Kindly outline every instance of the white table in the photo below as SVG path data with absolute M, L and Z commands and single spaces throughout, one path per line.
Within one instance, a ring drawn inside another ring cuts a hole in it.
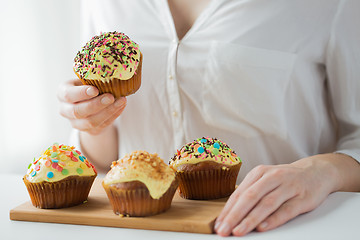
M 0 239 L 5 240 L 19 239 L 30 240 L 54 240 L 77 239 L 91 240 L 108 239 L 146 239 L 167 240 L 172 239 L 176 240 L 193 239 L 199 240 L 204 239 L 221 239 L 221 237 L 214 235 L 171 232 L 103 227 L 76 225 L 32 222 L 12 221 L 9 218 L 9 210 L 25 202 L 30 200 L 26 188 L 22 181 L 22 176 L 11 174 L 4 174 L 0 176 L 0 189 L 1 193 L 0 208 Z M 301 215 L 277 229 L 263 233 L 253 232 L 241 239 L 288 240 L 298 239 L 301 240 L 324 239 L 328 240 L 333 239 L 339 240 L 360 239 L 360 193 L 353 193 L 344 192 L 331 194 L 320 207 L 309 213 Z

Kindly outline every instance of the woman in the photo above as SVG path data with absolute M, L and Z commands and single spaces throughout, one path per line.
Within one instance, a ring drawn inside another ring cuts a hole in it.
M 241 184 L 229 199 L 215 224 L 215 231 L 222 236 L 234 235 L 242 236 L 255 229 L 262 231 L 273 229 L 300 214 L 314 209 L 331 193 L 337 191 L 360 191 L 360 98 L 357 93 L 360 89 L 360 46 L 360 30 L 356 27 L 360 21 L 357 11 L 360 7 L 359 0 L 323 0 L 315 1 L 291 0 L 213 1 L 203 0 L 123 1 L 119 0 L 104 3 L 99 1 L 83 1 L 84 41 L 101 31 L 123 31 L 139 44 L 144 57 L 142 86 L 137 93 L 127 98 L 114 99 L 110 94 L 99 95 L 96 88 L 82 85 L 78 80 L 68 81 L 58 90 L 62 116 L 68 118 L 75 130 L 73 137 L 82 150 L 100 170 L 106 171 L 112 161 L 137 148 L 156 153 L 168 160 L 177 149 L 187 142 L 202 136 L 210 136 L 222 139 L 235 149 L 244 162 L 238 180 Z

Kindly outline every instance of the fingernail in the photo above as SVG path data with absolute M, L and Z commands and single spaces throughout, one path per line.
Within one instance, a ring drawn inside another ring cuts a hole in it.
M 101 103 L 104 105 L 107 105 L 111 103 L 113 101 L 108 97 L 106 96 L 101 99 Z
M 259 228 L 263 230 L 267 228 L 268 224 L 265 220 L 264 222 L 262 222 L 259 226 Z
M 223 223 L 222 223 L 217 232 L 223 235 L 229 235 L 230 233 L 230 229 L 229 225 L 225 222 Z
M 125 103 L 126 99 L 124 98 L 119 98 L 121 99 L 116 100 L 115 105 L 115 107 L 122 107 Z
M 214 230 L 217 230 L 219 227 L 221 223 L 220 221 L 216 221 L 214 226 Z
M 88 87 L 90 88 L 87 88 L 86 93 L 88 96 L 93 97 L 97 95 L 97 90 L 92 87 Z

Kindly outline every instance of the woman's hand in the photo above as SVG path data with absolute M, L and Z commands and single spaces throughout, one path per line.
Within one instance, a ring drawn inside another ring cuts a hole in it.
M 238 236 L 242 236 L 255 229 L 259 231 L 266 231 L 277 227 L 285 223 L 298 215 L 312 210 L 321 204 L 331 192 L 341 189 L 343 182 L 340 175 L 332 161 L 327 161 L 327 158 L 334 159 L 338 156 L 350 159 L 349 163 L 354 165 L 358 175 L 359 171 L 359 164 L 349 157 L 341 154 L 323 154 L 305 158 L 291 164 L 272 166 L 259 166 L 250 171 L 243 181 L 231 196 L 216 221 L 215 226 L 215 231 L 222 236 L 227 236 L 231 234 Z
M 97 88 L 93 86 L 83 85 L 79 79 L 75 80 L 71 80 L 60 86 L 58 93 L 58 98 L 60 102 L 60 114 L 66 118 L 71 122 L 72 127 L 81 131 L 94 135 L 101 133 L 106 127 L 110 126 L 113 122 L 123 111 L 126 105 L 126 98 L 124 97 L 115 100 L 112 94 L 107 93 L 99 96 L 99 92 Z

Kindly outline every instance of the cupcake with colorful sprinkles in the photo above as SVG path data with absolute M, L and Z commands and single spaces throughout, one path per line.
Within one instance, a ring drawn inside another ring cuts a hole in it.
M 204 138 L 199 138 L 187 144 L 180 149 L 169 162 L 170 166 L 176 170 L 178 179 L 180 180 L 179 187 L 180 196 L 187 199 L 193 199 L 204 200 L 215 199 L 229 196 L 235 189 L 236 181 L 242 162 L 240 158 L 236 154 L 227 144 L 215 138 L 203 137 Z
M 91 85 L 96 86 L 99 90 L 100 94 L 105 93 L 112 93 L 116 99 L 117 98 L 130 95 L 134 93 L 140 88 L 141 82 L 142 58 L 142 54 L 140 51 L 139 46 L 123 33 L 115 32 L 106 32 L 92 38 L 77 54 L 74 60 L 74 66 L 73 68 L 75 73 L 84 85 Z
M 72 146 L 60 145 L 56 143 L 47 149 L 38 157 L 33 159 L 33 160 L 28 166 L 27 172 L 23 179 L 29 193 L 33 206 L 40 208 L 61 208 L 68 207 L 80 204 L 87 200 L 88 195 L 93 182 L 97 174 L 95 167 L 77 150 Z

